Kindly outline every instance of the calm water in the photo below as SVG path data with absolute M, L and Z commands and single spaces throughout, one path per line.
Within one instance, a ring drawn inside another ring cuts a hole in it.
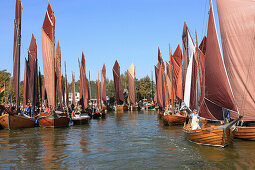
M 153 112 L 129 112 L 125 113 L 108 113 L 108 117 L 103 120 L 91 120 L 90 125 L 73 126 L 68 128 L 56 129 L 51 129 L 37 128 L 18 130 L 0 130 L 0 168 L 35 169 L 118 169 L 154 169 L 158 168 L 165 169 L 255 169 L 255 151 L 254 142 L 235 140 L 234 144 L 226 148 L 217 148 L 197 145 L 186 141 L 181 127 L 164 127 L 162 123 L 158 120 L 157 115 Z

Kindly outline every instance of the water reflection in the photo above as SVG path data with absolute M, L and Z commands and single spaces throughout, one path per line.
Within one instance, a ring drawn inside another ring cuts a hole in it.
M 162 122 L 157 118 L 157 114 L 152 111 L 145 111 L 143 112 L 127 112 L 121 113 L 109 112 L 106 119 L 91 120 L 90 124 L 56 129 L 36 128 L 10 131 L 8 130 L 0 130 L 0 168 L 35 169 L 133 169 L 199 169 L 203 168 L 214 169 L 255 169 L 255 163 L 253 159 L 255 156 L 253 142 L 237 140 L 227 148 L 219 148 L 196 145 L 187 141 L 182 131 L 182 126 L 163 126 Z

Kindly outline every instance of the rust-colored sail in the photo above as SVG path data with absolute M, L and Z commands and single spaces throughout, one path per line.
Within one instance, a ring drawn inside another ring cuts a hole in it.
M 84 87 L 83 85 L 84 89 L 83 91 L 84 99 L 84 107 L 88 107 L 90 97 L 89 94 L 89 86 L 88 81 L 86 76 L 85 67 L 86 69 L 85 64 L 85 57 L 83 51 L 82 53 L 82 60 L 81 62 L 83 70 L 83 79 Z
M 220 50 L 215 24 L 213 12 L 212 3 L 210 5 L 210 9 L 208 22 L 207 39 L 206 46 L 205 69 L 205 95 L 204 100 L 202 103 L 202 107 L 199 112 L 200 116 L 210 119 L 212 117 L 207 115 L 211 114 L 218 120 L 223 120 L 222 112 L 219 108 L 224 108 L 232 110 L 236 110 L 234 101 L 229 84 L 224 66 Z M 204 110 L 210 111 L 210 113 L 202 111 Z M 205 105 L 208 109 L 204 109 Z
M 174 91 L 176 91 L 176 95 L 179 99 L 183 99 L 183 94 L 182 77 L 182 53 L 180 45 L 178 45 L 173 55 L 173 60 L 172 62 L 173 70 L 174 86 L 176 90 Z
M 159 68 L 158 69 L 155 65 L 156 82 L 157 102 L 159 106 L 161 109 L 165 107 L 164 106 L 163 101 L 164 103 L 163 96 L 163 82 L 162 78 L 163 80 L 161 65 L 159 62 L 158 65 Z
M 65 99 L 67 108 L 69 105 L 69 89 L 67 81 L 67 77 L 66 68 L 66 61 L 65 63 L 65 93 L 66 91 L 65 95 L 66 93 Z
M 254 51 L 255 47 L 254 39 L 255 31 L 254 27 L 255 7 L 255 2 L 252 0 L 221 0 L 217 0 L 217 5 L 220 27 L 224 60 L 233 92 L 238 109 L 239 113 L 243 116 L 244 121 L 255 121 L 255 90 L 254 86 L 255 78 L 254 73 L 255 75 L 255 59 L 254 61 L 255 55 Z
M 82 54 L 82 58 L 81 62 L 79 61 L 80 77 L 80 99 L 82 103 L 85 108 L 88 107 L 89 101 L 89 88 L 88 83 L 85 72 L 85 57 L 83 51 Z
M 204 55 L 206 52 L 206 39 L 207 39 L 205 35 L 201 42 L 199 46 L 199 48 L 203 53 Z
M 119 105 L 123 104 L 124 100 L 124 98 L 122 88 L 121 82 L 120 71 L 120 67 L 118 62 L 117 59 L 114 65 L 112 71 L 113 69 L 113 75 L 114 79 L 115 89 L 116 101 L 118 105 Z
M 135 80 L 135 72 L 136 72 L 134 64 L 131 64 L 130 68 L 127 71 L 128 84 L 129 96 L 129 100 L 131 105 L 135 105 L 136 103 L 136 95 Z
M 166 69 L 167 73 L 165 77 L 166 81 L 166 85 L 167 93 L 169 99 L 172 99 L 172 84 L 171 80 L 172 82 L 171 77 L 171 73 L 170 68 L 171 68 L 169 64 L 166 62 Z
M 22 13 L 23 9 L 22 4 L 20 0 L 16 0 L 15 14 L 14 27 L 14 38 L 13 55 L 13 76 L 14 88 L 17 104 L 19 103 L 19 99 L 18 88 L 20 73 L 19 74 L 20 56 L 20 46 L 21 28 Z
M 29 96 L 28 97 L 30 100 L 32 105 L 35 106 L 37 99 L 36 90 L 37 92 L 37 45 L 36 40 L 33 33 L 32 36 L 28 52 L 28 64 L 29 68 L 28 85 L 28 92 Z
M 75 83 L 74 76 L 72 73 L 72 104 L 75 105 Z
M 187 53 L 188 49 L 187 50 L 188 41 L 187 36 L 188 30 L 187 26 L 186 21 L 184 23 L 182 36 L 182 40 L 183 54 L 183 69 L 182 67 L 183 71 L 183 90 L 184 88 L 186 75 L 188 64 L 188 51 Z
M 106 93 L 106 68 L 104 63 L 101 73 L 101 86 L 102 96 L 102 100 L 105 104 L 107 102 Z
M 28 64 L 26 59 L 25 60 L 24 78 L 23 91 L 23 107 L 27 104 L 28 100 L 28 98 L 27 94 L 28 88 L 27 89 L 28 85 L 28 69 L 27 71 L 28 67 Z
M 48 6 L 43 25 L 41 29 L 42 43 L 42 50 L 43 64 L 44 74 L 45 86 L 47 94 L 48 104 L 51 106 L 55 106 L 55 46 L 54 42 L 55 40 L 54 36 L 55 24 L 55 17 L 54 12 L 49 2 Z
M 63 89 L 62 82 L 61 67 L 61 51 L 59 41 L 58 41 L 56 49 L 56 70 L 57 86 L 57 94 L 60 104 L 61 108 L 63 106 L 63 102 L 62 100 L 63 94 L 62 87 Z
M 192 71 L 191 89 L 190 98 L 190 109 L 192 110 L 197 109 L 195 110 L 199 109 L 196 107 L 197 101 L 197 87 L 198 89 L 197 85 L 197 81 L 198 77 L 197 74 L 198 72 L 197 67 L 197 63 L 195 59 L 195 53 L 193 56 Z

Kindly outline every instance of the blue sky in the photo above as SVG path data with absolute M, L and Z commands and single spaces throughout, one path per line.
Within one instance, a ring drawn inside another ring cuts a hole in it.
M 153 65 L 157 63 L 157 47 L 160 46 L 163 58 L 167 62 L 169 59 L 168 46 L 169 42 L 174 51 L 181 42 L 182 29 L 185 20 L 194 39 L 195 37 L 195 30 L 197 30 L 199 43 L 206 32 L 209 7 L 209 0 L 71 0 L 51 0 L 50 2 L 55 13 L 56 19 L 56 44 L 59 39 L 61 48 L 62 58 L 62 73 L 64 73 L 64 61 L 67 61 L 67 71 L 69 83 L 71 80 L 71 73 L 75 72 L 76 81 L 79 77 L 78 58 L 84 51 L 86 62 L 86 73 L 91 72 L 91 80 L 97 79 L 98 71 L 102 69 L 103 64 L 106 64 L 106 74 L 107 78 L 112 79 L 112 68 L 116 59 L 119 61 L 122 73 L 128 69 L 133 61 L 136 68 L 136 77 L 140 78 L 147 75 L 151 76 Z M 27 57 L 27 51 L 31 38 L 33 32 L 38 45 L 38 61 L 41 71 L 43 67 L 42 62 L 41 29 L 49 0 L 22 0 L 23 8 L 22 26 L 21 69 L 21 80 L 23 80 L 24 74 L 24 58 Z M 15 0 L 2 0 L 0 8 L 0 20 L 1 24 L 0 31 L 0 70 L 5 69 L 12 73 L 13 37 L 13 23 L 15 11 Z M 214 3 L 215 16 L 217 20 L 216 4 Z

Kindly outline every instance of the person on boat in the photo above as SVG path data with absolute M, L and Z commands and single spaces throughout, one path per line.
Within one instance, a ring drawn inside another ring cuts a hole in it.
M 199 118 L 198 114 L 196 110 L 194 110 L 193 113 L 192 112 L 190 116 L 191 120 L 191 126 L 192 130 L 201 129 L 200 125 Z
M 31 109 L 29 104 L 27 105 L 26 106 L 24 112 L 26 115 L 31 116 Z

